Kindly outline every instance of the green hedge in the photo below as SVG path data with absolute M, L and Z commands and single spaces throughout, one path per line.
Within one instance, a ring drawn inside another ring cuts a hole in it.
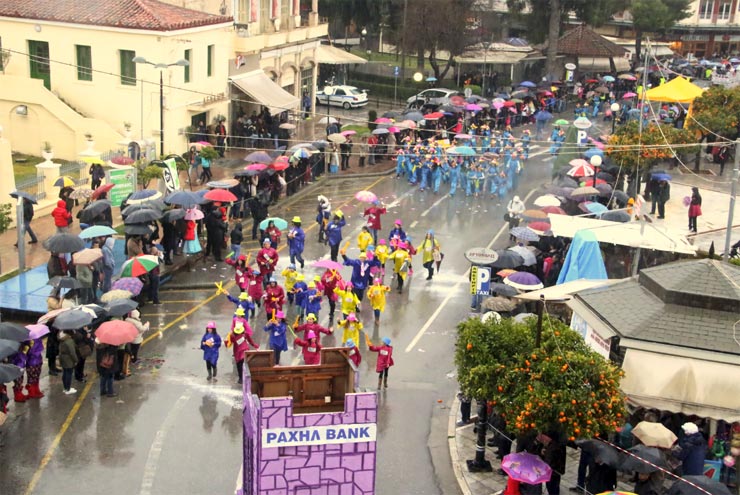
M 393 83 L 389 84 L 374 83 L 363 80 L 350 80 L 348 84 L 357 87 L 361 89 L 365 89 L 369 91 L 369 99 L 371 103 L 374 98 L 379 97 L 392 99 L 394 96 L 394 87 Z M 405 87 L 399 84 L 397 88 L 397 98 L 404 101 L 422 90 L 414 87 Z

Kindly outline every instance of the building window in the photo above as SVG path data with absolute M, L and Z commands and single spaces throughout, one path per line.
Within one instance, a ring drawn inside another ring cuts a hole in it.
M 78 80 L 87 81 L 93 81 L 92 68 L 92 64 L 91 47 L 84 45 L 75 45 L 76 53 L 77 75 Z
M 213 64 L 215 49 L 215 45 L 208 45 L 207 50 L 207 77 L 211 77 L 213 74 Z
M 188 65 L 184 66 L 184 82 L 189 84 L 191 77 L 192 55 L 192 50 L 189 49 L 184 51 L 184 58 L 188 63 Z
M 713 14 L 714 6 L 714 0 L 701 0 L 699 7 L 699 19 L 711 19 Z
M 308 66 L 301 68 L 300 74 L 301 80 L 301 97 L 304 94 L 308 94 L 309 98 L 311 97 L 311 89 L 313 86 L 313 66 Z
M 28 46 L 30 69 L 30 74 L 31 78 L 40 79 L 44 82 L 44 86 L 50 90 L 50 74 L 49 51 L 49 42 L 29 40 L 28 42 Z
M 730 16 L 732 5 L 731 1 L 723 1 L 719 6 L 718 19 L 727 20 L 731 17 Z
M 135 86 L 137 77 L 136 70 L 136 63 L 132 60 L 137 56 L 134 50 L 119 50 L 120 64 L 120 80 L 122 85 L 130 85 Z

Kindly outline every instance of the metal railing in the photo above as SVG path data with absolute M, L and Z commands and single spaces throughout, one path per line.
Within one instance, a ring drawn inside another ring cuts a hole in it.
M 38 200 L 42 200 L 46 198 L 46 193 L 44 190 L 44 180 L 43 176 L 33 176 L 16 182 L 16 190 L 25 192 L 33 196 Z

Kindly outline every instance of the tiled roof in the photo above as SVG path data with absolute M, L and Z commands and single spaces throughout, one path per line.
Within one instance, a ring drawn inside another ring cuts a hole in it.
M 175 6 L 155 0 L 0 0 L 0 17 L 9 17 L 47 21 L 115 27 L 125 29 L 137 29 L 159 31 L 169 31 L 221 23 L 231 21 L 231 17 L 213 15 L 198 11 Z
M 639 279 L 635 278 L 605 288 L 580 291 L 576 297 L 597 314 L 622 337 L 638 340 L 740 355 L 740 348 L 734 339 L 734 326 L 739 317 L 737 312 L 712 309 L 712 299 L 721 299 L 719 308 L 739 300 L 737 288 L 732 282 L 737 283 L 740 272 L 740 268 L 725 264 L 718 266 L 716 261 L 706 260 L 693 260 L 668 264 L 643 270 Z M 692 293 L 710 302 L 700 307 L 683 304 Z M 688 297 L 672 297 L 676 292 Z M 651 287 L 643 285 L 646 280 Z
M 567 55 L 582 57 L 603 57 L 607 58 L 622 57 L 627 50 L 599 35 L 584 25 L 580 25 L 562 35 L 558 41 L 558 46 L 557 53 Z

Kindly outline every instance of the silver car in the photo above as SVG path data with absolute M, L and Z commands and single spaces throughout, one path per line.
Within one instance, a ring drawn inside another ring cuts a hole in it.
M 455 90 L 440 88 L 430 88 L 419 93 L 407 99 L 407 104 L 409 108 L 414 108 L 419 109 L 425 106 L 437 106 L 447 104 L 449 104 L 451 96 L 462 95 L 459 91 Z

